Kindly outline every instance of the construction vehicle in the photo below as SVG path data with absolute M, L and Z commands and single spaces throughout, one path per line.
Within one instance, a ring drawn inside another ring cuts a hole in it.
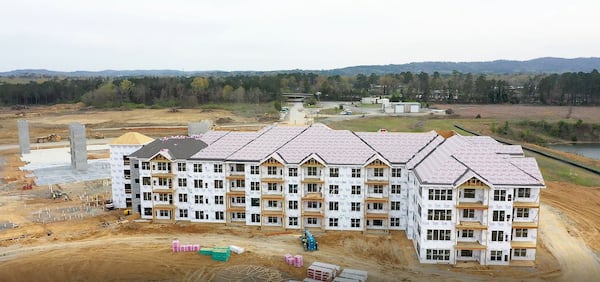
M 101 133 L 95 133 L 94 136 L 95 139 L 103 139 L 105 138 L 103 134 Z
M 304 233 L 300 238 L 303 245 L 304 251 L 314 251 L 318 250 L 318 243 L 315 238 L 312 234 L 308 229 L 305 229 Z
M 57 142 L 61 140 L 62 139 L 61 136 L 54 133 L 51 134 L 46 136 L 36 138 L 36 143 L 42 143 L 53 142 Z
M 112 200 L 106 200 L 105 203 L 105 210 L 114 210 L 114 204 Z

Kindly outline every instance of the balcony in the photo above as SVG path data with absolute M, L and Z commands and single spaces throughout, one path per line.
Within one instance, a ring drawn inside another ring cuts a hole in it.
M 226 177 L 227 180 L 244 180 L 245 178 L 245 174 L 242 172 L 241 174 L 237 174 L 231 173 L 228 175 Z
M 488 205 L 482 203 L 484 202 L 481 201 L 472 202 L 466 201 L 462 201 L 462 199 L 459 199 L 459 203 L 456 206 L 456 208 L 461 209 L 488 209 Z
M 389 183 L 389 179 L 386 177 L 379 177 L 371 175 L 368 175 L 366 180 L 365 183 L 365 184 L 370 185 L 388 185 Z
M 457 230 L 458 229 L 471 229 L 475 230 L 477 229 L 481 230 L 483 229 L 487 229 L 487 225 L 483 224 L 479 221 L 461 221 L 455 226 Z
M 372 219 L 388 219 L 389 215 L 384 209 L 384 211 L 378 210 L 367 210 L 365 216 L 365 218 Z
M 324 180 L 322 178 L 322 174 L 310 175 L 305 174 L 301 181 L 301 183 L 311 183 L 320 184 L 324 183 Z
M 519 201 L 523 199 L 521 198 L 517 198 L 513 203 L 513 207 L 516 208 L 539 208 L 539 203 L 537 202 L 531 202 Z
M 533 229 L 538 228 L 538 224 L 537 222 L 529 221 L 513 221 L 512 224 L 512 228 L 522 228 Z
M 244 212 L 246 211 L 246 207 L 245 204 L 231 204 L 228 208 L 227 206 L 226 211 L 231 212 Z
M 537 246 L 536 242 L 534 241 L 511 241 L 511 248 L 516 249 L 535 249 Z
M 476 241 L 474 242 L 457 242 L 455 246 L 453 247 L 457 250 L 486 250 L 487 248 L 487 246 L 480 243 L 481 242 Z
M 302 214 L 303 217 L 323 217 L 323 211 L 320 209 L 303 209 Z
M 174 193 L 174 188 L 173 190 L 172 186 L 153 186 L 153 187 L 152 191 L 158 193 Z
M 323 196 L 321 192 L 305 192 L 303 197 L 302 198 L 303 202 L 305 200 L 314 200 L 321 201 L 323 200 Z
M 284 213 L 282 209 L 277 209 L 265 208 L 265 209 L 261 211 L 261 215 L 264 216 L 276 216 L 280 217 L 283 216 Z
M 154 201 L 153 204 L 154 209 L 174 209 L 175 207 L 172 202 L 173 201 Z

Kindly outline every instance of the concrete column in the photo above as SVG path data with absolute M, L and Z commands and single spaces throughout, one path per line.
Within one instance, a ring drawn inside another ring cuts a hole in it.
M 21 155 L 30 153 L 30 143 L 29 128 L 28 121 L 26 120 L 18 120 L 17 122 L 18 130 L 19 144 Z
M 200 122 L 193 122 L 188 124 L 188 136 L 199 135 L 208 132 L 211 128 L 213 123 L 209 120 L 204 120 Z
M 72 123 L 69 125 L 70 139 L 71 163 L 71 168 L 78 170 L 87 170 L 88 166 L 87 159 L 87 144 L 85 126 L 81 124 L 77 123 Z

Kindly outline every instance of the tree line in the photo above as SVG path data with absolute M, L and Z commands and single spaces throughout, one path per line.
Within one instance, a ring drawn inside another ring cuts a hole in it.
M 405 72 L 381 75 L 376 74 L 351 76 L 329 75 L 320 75 L 312 73 L 291 73 L 268 75 L 245 75 L 194 77 L 63 78 L 54 78 L 41 82 L 20 83 L 0 82 L 0 102 L 4 105 L 14 105 L 18 104 L 35 105 L 82 102 L 89 106 L 104 107 L 158 106 L 163 107 L 194 107 L 200 104 L 211 103 L 259 103 L 281 100 L 281 94 L 289 92 L 318 93 L 315 98 L 322 100 L 332 100 L 355 101 L 367 96 L 387 96 L 393 100 L 448 103 L 520 103 L 558 105 L 600 105 L 600 74 L 597 70 L 587 73 L 582 72 L 544 75 L 483 75 L 455 72 L 451 74 Z

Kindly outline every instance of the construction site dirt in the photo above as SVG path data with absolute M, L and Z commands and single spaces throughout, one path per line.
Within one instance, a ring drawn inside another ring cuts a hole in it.
M 403 231 L 380 235 L 332 231 L 315 233 L 319 243 L 319 251 L 305 252 L 299 240 L 300 232 L 291 230 L 261 230 L 257 228 L 235 225 L 182 223 L 162 224 L 135 221 L 135 216 L 124 216 L 122 210 L 104 211 L 102 205 L 109 189 L 104 181 L 70 183 L 52 187 L 66 193 L 68 197 L 53 198 L 48 186 L 33 186 L 31 190 L 23 190 L 28 172 L 18 170 L 23 164 L 14 149 L 0 151 L 2 180 L 0 184 L 0 281 L 227 281 L 228 273 L 238 271 L 239 267 L 254 266 L 253 271 L 273 280 L 302 279 L 306 276 L 306 268 L 298 268 L 283 262 L 283 254 L 303 254 L 306 266 L 315 261 L 337 264 L 344 267 L 369 271 L 369 281 L 480 281 L 485 280 L 520 281 L 592 281 L 600 277 L 600 187 L 585 187 L 572 184 L 548 181 L 542 196 L 536 262 L 532 265 L 518 265 L 492 267 L 468 264 L 454 266 L 419 264 L 412 244 Z M 219 262 L 193 252 L 173 253 L 170 246 L 173 240 L 210 247 L 232 245 L 243 247 L 246 251 L 241 254 L 232 254 L 228 262 Z M 3 129 L 0 138 L 1 144 L 17 144 L 15 129 L 10 134 L 4 130 L 16 122 L 2 120 Z M 35 121 L 31 121 L 31 137 L 52 133 L 50 129 L 37 127 Z M 63 115 L 55 114 L 61 119 L 60 128 L 70 121 Z M 172 132 L 161 131 L 151 135 L 168 135 Z M 178 129 L 172 133 L 185 134 L 185 129 Z M 108 138 L 118 136 L 114 133 L 104 133 Z M 53 120 L 45 119 L 43 124 L 53 124 Z M 105 153 L 95 151 L 99 159 Z M 56 132 L 64 137 L 69 134 Z M 146 117 L 149 124 L 154 120 Z

